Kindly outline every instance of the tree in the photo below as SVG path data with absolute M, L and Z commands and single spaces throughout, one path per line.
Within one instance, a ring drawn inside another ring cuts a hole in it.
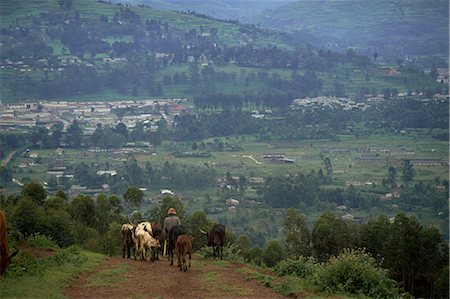
M 45 189 L 44 189 L 42 185 L 36 182 L 31 182 L 31 183 L 24 185 L 22 189 L 21 194 L 23 197 L 28 197 L 34 202 L 39 205 L 42 205 L 47 197 L 47 193 Z
M 332 256 L 336 256 L 345 248 L 352 248 L 356 242 L 357 238 L 357 233 L 352 223 L 340 219 L 330 212 L 324 212 L 315 223 L 312 233 L 312 244 L 315 257 L 320 261 L 326 261 Z
M 330 158 L 326 157 L 323 162 L 324 162 L 325 168 L 327 172 L 328 177 L 329 176 L 332 175 L 333 171 L 333 170 Z
M 286 239 L 286 245 L 287 253 L 289 256 L 297 258 L 301 256 L 308 256 L 311 254 L 310 241 L 311 238 L 309 230 L 306 224 L 306 221 L 304 216 L 300 214 L 297 210 L 293 208 L 289 208 L 286 212 L 284 223 L 283 233 Z
M 40 232 L 42 232 L 44 228 L 45 216 L 44 210 L 37 203 L 27 196 L 24 196 L 19 199 L 12 213 L 11 218 L 12 227 L 21 233 L 26 236 Z
M 388 171 L 388 175 L 387 184 L 392 188 L 396 187 L 396 171 L 394 167 L 392 166 L 390 166 Z
M 272 240 L 268 241 L 266 250 L 264 251 L 263 258 L 264 263 L 269 267 L 273 267 L 284 258 L 283 249 L 279 241 L 275 240 Z
M 82 138 L 82 131 L 76 119 L 74 119 L 71 125 L 68 127 L 66 135 L 66 142 L 71 146 L 75 148 L 77 148 L 81 146 Z
M 206 245 L 207 240 L 205 236 L 200 232 L 199 228 L 208 231 L 212 224 L 207 218 L 205 212 L 198 210 L 200 211 L 196 211 L 189 216 L 187 220 L 187 228 L 190 236 L 193 236 L 195 241 L 192 245 L 194 250 L 197 250 Z
M 115 131 L 121 135 L 125 138 L 125 141 L 128 141 L 128 131 L 126 125 L 121 122 L 117 124 L 115 128 Z
M 90 196 L 79 194 L 72 200 L 70 208 L 70 212 L 72 216 L 79 224 L 93 228 L 96 227 L 96 220 L 97 218 L 94 200 Z
M 411 160 L 405 159 L 402 164 L 403 168 L 402 169 L 402 174 L 401 178 L 403 182 L 408 183 L 413 180 L 414 175 L 415 173 L 413 169 L 413 166 L 410 161 Z
M 138 208 L 141 204 L 144 196 L 143 190 L 142 192 L 138 187 L 129 187 L 125 192 L 123 195 L 123 197 L 126 203 L 130 205 L 134 206 Z

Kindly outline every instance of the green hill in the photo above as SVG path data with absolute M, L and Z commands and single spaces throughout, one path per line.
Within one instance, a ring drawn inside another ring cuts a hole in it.
M 448 20 L 449 2 L 445 0 L 426 1 L 422 0 L 412 1 L 390 0 L 368 1 L 344 0 L 332 1 L 298 1 L 267 11 L 252 19 L 253 22 L 269 27 L 290 31 L 295 31 L 302 35 L 311 34 L 317 39 L 317 44 L 332 49 L 344 49 L 352 47 L 364 50 L 370 55 L 375 52 L 384 55 L 402 57 L 406 54 L 411 55 L 417 55 L 448 54 Z
M 240 23 L 236 21 L 223 21 L 191 12 L 164 11 L 141 5 L 133 6 L 86 0 L 34 1 L 8 1 L 0 2 L 0 100 L 7 102 L 28 99 L 69 99 L 98 100 L 103 99 L 165 97 L 192 99 L 196 95 L 215 92 L 249 95 L 275 90 L 289 93 L 288 100 L 302 96 L 359 94 L 393 88 L 400 92 L 419 89 L 423 90 L 441 88 L 430 76 L 423 76 L 421 68 L 406 66 L 395 76 L 386 76 L 388 69 L 379 69 L 368 57 L 356 52 L 341 53 L 318 51 L 306 45 L 307 40 L 302 38 L 295 40 L 287 34 Z

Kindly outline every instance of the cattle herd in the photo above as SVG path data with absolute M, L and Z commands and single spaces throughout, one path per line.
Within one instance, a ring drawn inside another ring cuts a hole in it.
M 170 265 L 173 266 L 174 253 L 178 256 L 178 266 L 181 271 L 187 271 L 187 268 L 191 266 L 192 245 L 193 237 L 186 235 L 186 229 L 181 225 L 177 225 L 172 227 L 167 235 L 163 234 L 162 226 L 158 223 L 142 222 L 138 224 L 126 223 L 122 225 L 121 233 L 123 240 L 123 258 L 130 258 L 132 251 L 135 259 L 147 261 L 147 256 L 150 256 L 150 261 L 159 260 L 158 253 L 162 248 L 161 244 L 166 242 L 168 259 L 170 260 Z M 208 246 L 212 246 L 214 255 L 223 259 L 223 247 L 226 243 L 225 226 L 221 224 L 217 224 L 208 232 L 200 229 L 201 232 L 207 236 Z M 186 257 L 189 257 L 188 265 L 186 265 Z M 164 245 L 163 252 L 166 248 Z
M 174 251 L 178 257 L 178 266 L 181 271 L 186 271 L 191 265 L 192 245 L 193 237 L 187 236 L 185 228 L 181 225 L 176 225 L 171 228 L 167 236 L 163 232 L 161 225 L 157 223 L 143 222 L 138 224 L 126 223 L 122 225 L 121 232 L 123 240 L 123 257 L 131 258 L 131 252 L 135 253 L 133 258 L 147 261 L 147 256 L 150 256 L 150 262 L 159 259 L 158 252 L 161 248 L 161 242 L 166 241 L 168 258 L 172 267 L 173 263 Z M 216 224 L 209 232 L 199 229 L 207 238 L 208 246 L 212 246 L 214 257 L 219 257 L 223 260 L 223 247 L 226 243 L 225 226 L 221 224 Z M 0 211 L 0 277 L 4 273 L 12 258 L 18 253 L 17 249 L 13 253 L 9 253 L 7 242 L 6 220 L 4 212 Z M 190 258 L 187 266 L 186 264 L 186 256 Z

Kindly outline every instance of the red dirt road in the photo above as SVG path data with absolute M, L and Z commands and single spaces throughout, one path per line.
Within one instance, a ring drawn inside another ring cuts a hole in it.
M 169 261 L 165 258 L 155 262 L 137 261 L 133 259 L 112 258 L 107 260 L 97 268 L 95 272 L 84 273 L 78 278 L 71 282 L 69 286 L 64 291 L 64 295 L 70 298 L 154 298 L 284 298 L 270 288 L 264 286 L 252 279 L 248 279 L 249 273 L 255 271 L 243 264 L 198 259 L 194 257 L 191 268 L 186 272 L 181 272 L 174 261 L 175 266 L 170 266 Z

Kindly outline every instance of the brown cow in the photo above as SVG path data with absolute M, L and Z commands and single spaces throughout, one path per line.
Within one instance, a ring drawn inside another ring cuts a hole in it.
M 215 224 L 212 229 L 208 232 L 204 231 L 205 230 L 200 229 L 201 232 L 207 236 L 207 241 L 208 241 L 207 245 L 213 247 L 213 255 L 221 258 L 222 261 L 223 257 L 223 247 L 225 246 L 226 240 L 226 229 L 224 225 L 220 224 Z
M 7 242 L 6 220 L 6 219 L 5 215 L 3 211 L 0 211 L 0 276 L 3 275 L 7 267 L 11 260 L 11 258 L 15 256 L 18 252 L 18 250 L 16 250 L 11 254 L 9 254 Z
M 126 258 L 130 258 L 130 251 L 133 250 L 135 259 L 136 259 L 136 251 L 134 247 L 135 241 L 136 239 L 135 234 L 136 226 L 130 223 L 127 223 L 122 225 L 121 234 L 122 234 L 123 244 L 123 258 L 128 257 Z
M 178 258 L 178 266 L 180 267 L 180 271 L 187 271 L 186 260 L 186 256 L 188 253 L 189 257 L 189 268 L 191 267 L 191 263 L 192 243 L 193 237 L 189 237 L 186 235 L 180 235 L 177 237 L 176 246 Z

